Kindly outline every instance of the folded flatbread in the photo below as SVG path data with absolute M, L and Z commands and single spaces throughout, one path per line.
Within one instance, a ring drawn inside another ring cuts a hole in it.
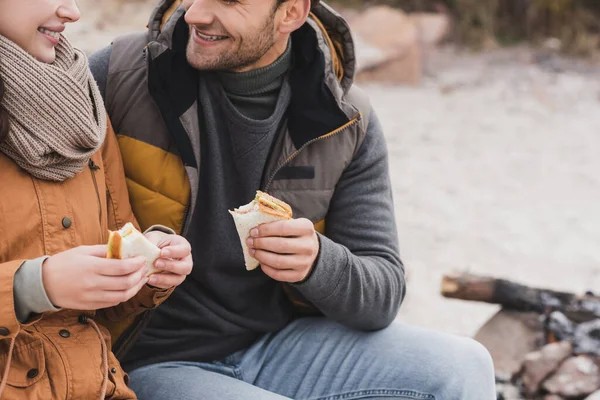
M 229 212 L 233 217 L 241 243 L 247 271 L 256 269 L 260 262 L 251 256 L 246 242 L 252 229 L 262 224 L 283 220 L 288 220 L 292 218 L 292 211 L 290 206 L 284 202 L 273 197 L 258 190 L 255 199 L 250 203 L 235 209 Z
M 157 246 L 152 243 L 129 222 L 121 229 L 117 231 L 110 231 L 108 245 L 107 258 L 118 259 L 126 259 L 143 255 L 146 259 L 146 276 L 161 272 L 154 268 L 154 263 L 160 256 L 161 251 Z

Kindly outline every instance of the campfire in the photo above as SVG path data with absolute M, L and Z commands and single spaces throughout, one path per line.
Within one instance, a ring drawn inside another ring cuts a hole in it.
M 516 400 L 520 399 L 551 400 L 571 399 L 582 400 L 600 400 L 600 298 L 592 293 L 583 295 L 529 287 L 506 280 L 468 274 L 446 275 L 442 281 L 442 295 L 449 298 L 498 304 L 503 308 L 480 329 L 475 338 L 487 347 L 494 359 L 499 400 Z

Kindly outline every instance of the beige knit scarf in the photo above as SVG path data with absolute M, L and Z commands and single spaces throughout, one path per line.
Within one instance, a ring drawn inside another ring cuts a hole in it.
M 83 170 L 91 157 L 100 147 L 104 140 L 107 126 L 106 113 L 99 90 L 89 70 L 87 58 L 84 53 L 72 47 L 63 35 L 56 47 L 56 60 L 52 65 L 40 62 L 10 40 L 0 35 L 0 73 L 5 85 L 5 96 L 2 104 L 9 114 L 9 134 L 0 146 L 0 150 L 12 159 L 22 168 L 35 177 L 46 180 L 63 181 L 74 176 Z

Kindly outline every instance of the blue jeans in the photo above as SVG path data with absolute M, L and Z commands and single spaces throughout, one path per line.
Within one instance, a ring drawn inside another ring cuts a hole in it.
M 491 357 L 485 348 L 473 340 L 434 332 L 409 326 L 396 322 L 387 328 L 376 332 L 361 332 L 349 329 L 325 318 L 307 318 L 295 321 L 280 332 L 266 335 L 249 348 L 234 354 L 219 362 L 170 362 L 146 366 L 130 372 L 130 384 L 141 400 L 194 400 L 281 399 L 286 398 L 314 400 L 386 399 L 496 400 L 494 372 Z

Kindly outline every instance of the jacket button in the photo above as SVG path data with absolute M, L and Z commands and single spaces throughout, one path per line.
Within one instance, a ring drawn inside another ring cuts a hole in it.
M 8 336 L 10 333 L 9 329 L 4 327 L 0 327 L 0 336 Z
M 32 379 L 38 376 L 39 371 L 37 370 L 39 369 L 30 369 L 27 373 L 27 377 L 28 379 Z
M 67 330 L 60 330 L 59 333 L 60 336 L 64 338 L 69 338 L 70 336 L 70 332 Z
M 66 229 L 70 228 L 72 224 L 72 222 L 70 218 L 66 217 L 65 216 L 62 220 L 62 226 Z
M 117 373 L 117 369 L 113 367 L 111 370 L 112 375 L 113 374 L 116 374 Z

